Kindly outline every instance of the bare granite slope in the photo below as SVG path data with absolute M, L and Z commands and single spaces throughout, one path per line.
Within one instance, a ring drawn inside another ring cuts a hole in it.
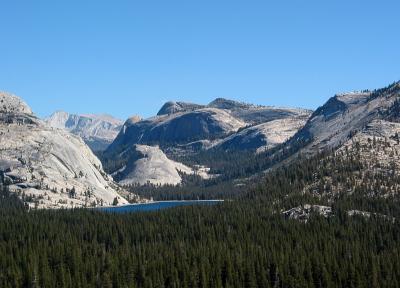
M 268 122 L 249 127 L 239 131 L 216 143 L 212 148 L 220 148 L 224 150 L 254 150 L 261 152 L 269 149 L 279 144 L 283 143 L 294 135 L 306 123 L 307 117 L 295 117 L 291 118 L 285 118 L 269 121 Z
M 75 136 L 64 130 L 49 126 L 34 115 L 29 107 L 18 97 L 5 93 L 0 93 L 1 108 L 0 113 L 0 176 L 3 183 L 9 186 L 11 192 L 17 193 L 27 204 L 41 208 L 80 207 L 99 205 L 111 205 L 116 198 L 119 204 L 124 204 L 128 202 L 117 192 L 120 188 L 114 183 L 112 178 L 105 173 L 100 162 L 80 137 Z
M 372 121 L 381 119 L 398 122 L 400 115 L 392 115 L 399 112 L 395 110 L 395 103 L 399 101 L 400 93 L 400 83 L 395 83 L 386 88 L 372 92 L 368 91 L 364 92 L 355 92 L 339 94 L 331 98 L 322 106 L 315 111 L 309 119 L 304 127 L 298 131 L 287 145 L 300 145 L 302 153 L 313 154 L 326 149 L 334 149 L 341 146 L 360 132 L 365 131 L 365 129 Z
M 165 157 L 172 157 L 177 158 L 210 149 L 219 149 L 223 152 L 229 150 L 239 150 L 264 151 L 284 142 L 294 134 L 303 126 L 311 113 L 309 110 L 290 108 L 281 108 L 253 105 L 225 99 L 219 98 L 207 105 L 203 105 L 181 102 L 166 102 L 156 116 L 140 121 L 126 121 L 117 137 L 104 153 L 106 159 L 118 163 L 119 167 L 113 167 L 113 171 L 120 183 L 127 184 L 137 183 L 142 184 L 150 183 L 165 184 L 177 184 L 182 181 L 176 172 L 176 168 L 166 169 L 177 164 L 172 164 L 159 155 L 166 153 Z M 153 147 L 151 155 L 157 155 L 161 157 L 149 157 L 141 161 L 137 159 L 137 150 L 140 145 L 159 147 L 157 154 Z M 166 170 L 171 171 L 169 181 L 164 180 Z M 163 158 L 164 166 L 157 163 Z M 144 171 L 151 168 L 153 172 Z M 136 155 L 132 158 L 125 155 Z M 156 162 L 151 164 L 151 160 Z
M 124 185 L 143 185 L 147 184 L 160 185 L 179 185 L 182 181 L 182 174 L 191 175 L 195 173 L 193 169 L 181 163 L 169 159 L 158 146 L 134 145 L 135 153 L 130 152 L 131 155 L 125 166 L 113 174 L 114 177 L 119 180 L 119 184 Z M 207 170 L 201 168 L 196 170 L 198 175 L 204 178 L 208 178 Z

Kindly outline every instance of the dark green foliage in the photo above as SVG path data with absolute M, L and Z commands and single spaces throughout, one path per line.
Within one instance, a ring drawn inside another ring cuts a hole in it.
M 0 216 L 3 214 L 7 214 L 17 212 L 24 209 L 23 201 L 22 203 L 19 198 L 14 194 L 9 192 L 8 188 L 0 183 Z
M 115 197 L 112 204 L 114 206 L 118 205 L 118 199 L 119 198 Z
M 269 168 L 287 158 L 306 144 L 306 141 L 299 141 L 288 145 L 281 144 L 263 153 L 256 153 L 253 151 L 226 151 L 219 149 L 213 149 L 199 152 L 198 154 L 174 158 L 174 160 L 190 165 L 201 165 L 212 168 L 211 169 L 210 173 L 218 175 L 220 176 L 207 182 L 208 185 L 212 185 L 226 181 L 230 181 L 239 178 L 252 176 Z
M 307 224 L 285 220 L 280 216 L 271 214 L 269 208 L 251 201 L 240 203 L 229 203 L 214 207 L 189 207 L 169 210 L 158 213 L 116 215 L 83 210 L 69 211 L 34 211 L 16 210 L 13 216 L 3 213 L 0 223 L 0 287 L 340 287 L 370 287 L 370 283 L 378 283 L 382 287 L 396 287 L 400 274 L 400 225 L 377 219 L 365 220 L 361 218 L 336 218 L 329 220 L 317 217 Z
M 0 287 L 398 287 L 400 279 L 400 226 L 398 221 L 380 217 L 348 217 L 347 210 L 356 209 L 384 214 L 399 219 L 400 215 L 399 197 L 395 195 L 388 198 L 368 194 L 368 186 L 359 185 L 352 195 L 341 193 L 332 198 L 328 185 L 319 185 L 314 193 L 301 193 L 306 186 L 325 176 L 333 177 L 333 187 L 339 183 L 345 185 L 354 172 L 364 168 L 358 158 L 333 158 L 331 153 L 327 152 L 310 159 L 298 159 L 288 166 L 282 166 L 263 177 L 250 180 L 243 186 L 222 182 L 209 186 L 203 183 L 195 190 L 191 190 L 183 196 L 195 197 L 196 192 L 203 193 L 203 198 L 219 192 L 221 198 L 232 199 L 221 205 L 184 207 L 156 212 L 125 214 L 102 213 L 95 210 L 27 211 L 18 199 L 5 190 L 1 192 L 0 211 Z M 335 216 L 327 219 L 314 214 L 307 223 L 285 219 L 279 212 L 305 203 L 333 205 Z M 375 178 L 387 186 L 400 181 L 395 176 Z M 166 197 L 173 189 L 164 186 L 164 190 L 156 189 L 159 197 Z M 151 194 L 155 187 L 148 187 L 143 193 Z
M 275 207 L 256 195 L 266 187 L 260 186 L 258 192 L 250 193 L 254 199 L 235 201 L 212 207 L 185 207 L 158 212 L 117 215 L 86 210 L 62 211 L 26 211 L 16 198 L 3 191 L 0 227 L 0 287 L 369 287 L 374 283 L 382 287 L 396 287 L 400 278 L 400 225 L 377 218 L 366 219 L 359 217 L 350 218 L 339 211 L 351 202 L 338 203 L 338 217 L 327 219 L 315 216 L 306 224 L 296 221 L 288 221 L 278 214 L 274 214 Z
M 370 100 L 375 99 L 379 97 L 381 97 L 386 94 L 388 98 L 389 94 L 398 93 L 396 92 L 400 91 L 400 82 L 394 82 L 386 87 L 379 89 L 373 90 L 370 96 L 369 97 Z
M 233 199 L 242 196 L 245 188 L 240 183 L 239 185 L 232 182 L 226 181 L 212 185 L 206 181 L 189 179 L 192 176 L 185 176 L 183 177 L 185 184 L 181 186 L 169 185 L 157 186 L 150 184 L 142 186 L 131 185 L 124 187 L 128 190 L 145 198 L 152 198 L 159 201 L 164 200 L 196 200 L 219 199 Z

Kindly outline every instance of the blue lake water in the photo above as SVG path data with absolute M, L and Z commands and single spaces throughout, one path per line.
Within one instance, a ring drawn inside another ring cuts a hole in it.
M 119 213 L 130 213 L 148 211 L 156 211 L 171 208 L 184 206 L 199 205 L 214 205 L 218 204 L 223 203 L 223 200 L 190 200 L 192 201 L 164 201 L 154 202 L 142 204 L 136 204 L 114 207 L 109 207 L 99 208 L 100 210 L 108 212 Z

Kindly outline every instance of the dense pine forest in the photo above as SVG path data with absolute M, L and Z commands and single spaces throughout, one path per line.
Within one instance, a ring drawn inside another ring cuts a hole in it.
M 316 216 L 306 224 L 296 221 L 289 221 L 278 215 L 273 215 L 264 204 L 251 201 L 239 204 L 231 203 L 215 207 L 188 207 L 153 213 L 115 215 L 91 211 L 33 211 L 28 213 L 12 199 L 4 201 L 3 197 L 0 226 L 1 230 L 0 247 L 0 287 L 7 287 L 398 287 L 400 274 L 400 228 L 398 224 L 378 219 L 350 218 L 344 215 L 328 219 Z
M 329 152 L 310 159 L 299 159 L 288 166 L 283 166 L 243 187 L 221 183 L 216 186 L 205 184 L 197 190 L 207 197 L 220 188 L 219 196 L 231 200 L 216 206 L 174 208 L 162 211 L 127 214 L 114 214 L 91 210 L 29 210 L 3 187 L 1 194 L 0 221 L 0 287 L 400 287 L 400 226 L 397 220 L 400 216 L 399 197 L 368 196 L 363 189 L 369 188 L 369 182 L 358 186 L 354 194 L 331 195 L 324 184 L 324 193 L 307 192 L 308 185 L 324 175 L 332 175 L 332 171 L 339 171 L 329 187 L 344 183 L 364 164 L 356 157 L 333 160 Z M 327 218 L 313 213 L 307 222 L 284 218 L 282 211 L 306 203 L 328 205 L 333 206 L 333 216 Z M 386 216 L 350 217 L 346 212 L 350 209 L 358 209 Z M 143 194 L 164 198 L 171 188 L 148 189 Z M 374 181 L 388 185 L 399 179 L 376 177 Z M 184 194 L 183 187 L 175 196 Z M 187 197 L 196 195 L 193 191 Z

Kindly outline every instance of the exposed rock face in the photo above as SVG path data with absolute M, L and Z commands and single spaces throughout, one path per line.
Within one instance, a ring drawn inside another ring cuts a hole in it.
M 295 108 L 282 108 L 248 104 L 222 98 L 218 98 L 207 105 L 211 107 L 229 111 L 231 115 L 247 123 L 247 125 L 255 125 L 285 118 L 308 117 L 311 115 L 312 111 L 310 110 Z
M 255 105 L 244 103 L 236 101 L 223 98 L 217 98 L 208 104 L 208 107 L 216 108 L 221 109 L 232 110 L 236 109 L 238 110 L 243 109 L 247 109 L 251 108 L 256 107 Z
M 135 116 L 131 116 L 130 119 L 129 117 L 127 121 L 129 121 L 129 123 L 134 124 L 141 121 L 143 119 L 139 116 L 137 115 L 133 115 Z M 122 122 L 121 123 L 122 125 Z
M 28 105 L 19 98 L 16 96 L 6 92 L 0 92 L 0 113 L 13 114 L 13 113 L 18 114 L 32 114 L 32 111 Z
M 115 140 L 108 148 L 105 153 L 105 157 L 109 159 L 117 159 L 121 169 L 127 169 L 132 161 L 125 154 L 134 154 L 135 145 L 158 145 L 167 155 L 176 157 L 196 153 L 210 148 L 228 150 L 263 150 L 268 149 L 287 140 L 304 124 L 311 112 L 303 109 L 293 109 L 258 106 L 219 98 L 205 106 L 190 103 L 178 102 L 168 102 L 162 107 L 157 116 L 137 122 L 128 119 Z M 124 181 L 129 182 L 130 173 L 124 172 Z M 137 176 L 133 177 L 135 183 L 144 183 Z M 178 183 L 179 178 L 174 178 L 178 180 L 171 182 Z
M 198 109 L 205 108 L 203 105 L 193 104 L 194 103 L 177 102 L 171 101 L 164 104 L 157 114 L 157 116 L 174 114 L 180 112 L 186 112 L 193 111 Z
M 285 118 L 271 121 L 246 128 L 224 139 L 213 147 L 216 148 L 221 148 L 224 150 L 256 150 L 260 152 L 264 151 L 284 142 L 294 135 L 299 129 L 303 127 L 307 120 L 307 117 L 298 117 L 294 118 Z
M 61 111 L 57 111 L 44 121 L 53 127 L 66 129 L 68 131 L 82 138 L 89 146 L 94 151 L 98 151 L 105 150 L 117 136 L 122 126 L 123 122 L 108 115 L 79 115 L 71 114 Z
M 108 154 L 119 153 L 127 147 L 137 144 L 169 146 L 177 144 L 181 146 L 200 141 L 210 141 L 222 140 L 230 134 L 234 134 L 241 128 L 254 126 L 261 123 L 265 124 L 270 121 L 288 119 L 286 122 L 291 126 L 274 139 L 271 138 L 270 145 L 265 140 L 265 130 L 270 131 L 275 128 L 281 130 L 283 129 L 275 122 L 270 125 L 257 127 L 238 136 L 240 138 L 245 138 L 246 133 L 252 134 L 249 138 L 240 142 L 254 142 L 248 145 L 242 145 L 242 149 L 255 149 L 266 146 L 271 146 L 280 138 L 282 142 L 288 138 L 283 135 L 287 134 L 290 136 L 292 130 L 296 128 L 300 124 L 310 115 L 310 111 L 301 109 L 295 109 L 277 108 L 251 105 L 220 98 L 212 102 L 205 108 L 200 105 L 177 102 L 169 102 L 165 104 L 156 117 L 151 118 L 138 122 L 126 121 L 121 132 L 113 143 L 107 150 Z M 257 133 L 264 136 L 257 137 Z M 275 131 L 277 136 L 280 132 Z
M 395 84 L 374 93 L 370 92 L 356 92 L 337 95 L 327 101 L 327 103 L 315 111 L 302 129 L 301 128 L 288 145 L 299 145 L 299 143 L 305 143 L 302 148 L 303 152 L 310 154 L 329 148 L 336 148 L 341 146 L 359 132 L 364 130 L 372 121 L 379 119 L 388 119 L 392 121 L 397 118 L 400 119 L 400 115 L 396 115 L 396 107 L 394 107 L 400 96 L 400 89 L 399 84 Z
M 193 174 L 194 172 L 191 168 L 177 162 L 171 160 L 156 146 L 153 147 L 144 145 L 134 145 L 134 151 L 126 151 L 130 154 L 126 166 L 114 173 L 114 177 L 118 180 L 121 185 L 128 185 L 137 184 L 142 185 L 146 184 L 163 185 L 167 184 L 172 185 L 177 185 L 181 183 L 182 179 L 179 173 L 189 174 Z M 203 176 L 207 177 L 207 173 Z
M 94 205 L 111 205 L 116 197 L 120 205 L 128 202 L 117 193 L 120 188 L 113 182 L 112 178 L 105 173 L 100 162 L 80 138 L 60 129 L 50 127 L 33 115 L 31 109 L 18 97 L 2 93 L 0 97 L 3 107 L 0 113 L 0 172 L 5 184 L 9 185 L 10 191 L 15 192 L 30 205 L 43 208 L 78 207 Z
M 187 143 L 196 140 L 212 138 L 218 135 L 223 136 L 235 131 L 244 126 L 245 123 L 233 117 L 227 112 L 222 110 L 211 108 L 205 108 L 194 111 L 185 113 L 180 112 L 175 114 L 159 116 L 151 118 L 135 123 L 128 121 L 125 123 L 119 135 L 106 151 L 110 153 L 116 152 L 119 153 L 129 146 L 136 144 L 144 144 L 149 145 L 154 144 L 177 143 Z

